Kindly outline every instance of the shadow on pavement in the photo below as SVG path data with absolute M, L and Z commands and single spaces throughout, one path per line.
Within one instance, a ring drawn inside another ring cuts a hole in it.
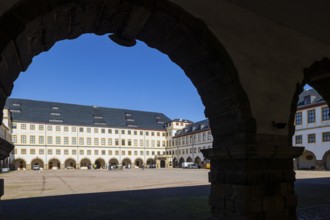
M 7 200 L 1 201 L 3 215 L 3 219 L 8 220 L 12 220 L 31 219 L 35 220 L 42 219 L 50 220 L 55 219 L 109 219 L 113 220 L 126 219 L 141 219 L 145 220 L 164 219 L 179 220 L 207 219 L 210 215 L 208 203 L 208 198 L 210 191 L 210 184 L 203 186 L 194 186 L 156 189 L 125 191 L 67 195 L 43 197 L 21 199 Z

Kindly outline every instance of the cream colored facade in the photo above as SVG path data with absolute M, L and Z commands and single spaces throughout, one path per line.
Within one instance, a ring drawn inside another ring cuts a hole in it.
M 182 127 L 177 124 L 177 122 L 173 122 L 174 126 L 177 130 L 175 134 L 172 138 L 172 145 L 167 147 L 166 154 L 172 156 L 173 163 L 173 167 L 181 167 L 183 162 L 193 162 L 199 165 L 201 165 L 208 160 L 201 153 L 201 149 L 207 149 L 212 148 L 213 139 L 210 128 L 209 129 L 208 123 L 202 124 L 197 124 L 187 123 L 186 126 Z M 188 127 L 192 127 L 190 131 Z M 181 133 L 177 132 L 181 129 Z
M 10 143 L 12 142 L 11 127 L 11 121 L 10 112 L 6 109 L 4 109 L 3 112 L 3 122 L 0 127 L 0 138 L 5 140 Z M 4 172 L 4 171 L 9 169 L 14 160 L 14 156 L 12 151 L 6 159 L 0 161 L 0 172 Z
M 64 125 L 44 124 L 37 124 L 25 122 L 15 122 L 13 125 L 13 141 L 15 145 L 15 169 L 31 169 L 32 165 L 37 165 L 45 169 L 54 169 L 77 168 L 85 169 L 89 166 L 96 168 L 105 168 L 109 165 L 116 165 L 121 164 L 128 167 L 141 167 L 143 163 L 147 165 L 155 163 L 154 159 L 156 155 L 160 155 L 165 152 L 166 140 L 165 131 L 157 130 L 123 129 L 122 128 L 88 127 Z

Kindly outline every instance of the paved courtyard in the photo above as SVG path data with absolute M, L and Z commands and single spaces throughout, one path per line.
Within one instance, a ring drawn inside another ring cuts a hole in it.
M 1 204 L 4 219 L 12 220 L 17 219 L 125 219 L 133 218 L 138 219 L 207 219 L 209 215 L 208 198 L 210 186 L 207 180 L 208 170 L 158 169 L 133 169 L 122 171 L 90 170 L 27 171 L 16 171 L 0 175 L 5 181 L 5 194 L 2 198 Z M 306 171 L 297 171 L 296 191 L 298 195 L 298 211 L 299 219 L 330 219 L 328 212 L 330 208 L 330 172 Z

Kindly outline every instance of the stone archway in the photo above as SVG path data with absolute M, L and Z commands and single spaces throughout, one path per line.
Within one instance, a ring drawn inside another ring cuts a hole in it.
M 66 160 L 64 165 L 66 166 L 63 168 L 68 169 L 76 169 L 76 161 L 74 159 L 70 158 Z
M 307 151 L 305 150 L 302 155 L 298 158 L 297 167 L 298 169 L 311 170 L 315 170 L 316 164 L 316 158 L 314 153 L 310 151 Z
M 329 150 L 325 152 L 323 156 L 322 161 L 324 165 L 324 169 L 326 170 L 330 170 L 330 150 Z
M 205 114 L 209 118 L 214 140 L 213 146 L 219 150 L 214 153 L 211 149 L 209 153 L 213 162 L 211 172 L 217 173 L 223 167 L 233 167 L 228 159 L 233 157 L 228 147 L 235 146 L 240 146 L 240 150 L 234 149 L 239 154 L 245 151 L 246 146 L 250 144 L 256 144 L 256 122 L 252 116 L 249 101 L 245 92 L 242 88 L 237 72 L 230 58 L 218 39 L 210 30 L 206 24 L 172 2 L 163 0 L 155 1 L 117 1 L 113 0 L 97 1 L 56 1 L 56 5 L 51 0 L 17 0 L 15 6 L 1 17 L 4 24 L 14 24 L 12 28 L 5 26 L 0 41 L 0 51 L 2 55 L 0 62 L 0 84 L 1 91 L 0 106 L 2 106 L 12 90 L 14 81 L 18 76 L 20 72 L 26 70 L 35 55 L 48 50 L 59 40 L 68 39 L 73 39 L 84 33 L 94 33 L 99 35 L 113 33 L 110 38 L 121 45 L 130 46 L 134 45 L 136 39 L 146 42 L 150 46 L 166 54 L 183 69 L 197 89 L 205 106 Z M 215 217 L 221 210 L 232 214 L 232 210 L 227 210 L 217 204 L 225 198 L 221 198 L 218 200 L 209 199 Z M 216 189 L 227 184 L 239 184 L 235 182 L 220 182 L 210 179 L 212 186 Z M 219 159 L 225 159 L 226 166 L 221 165 Z M 212 199 L 218 196 L 211 196 Z
M 15 159 L 14 164 L 15 170 L 25 170 L 26 168 L 26 161 L 23 159 L 17 158 L 19 159 Z
M 100 158 L 96 160 L 95 163 L 95 169 L 105 169 L 106 168 L 105 165 L 106 167 L 105 160 L 101 158 Z
M 183 163 L 185 162 L 184 158 L 181 157 L 179 160 L 179 167 L 181 168 Z
M 85 158 L 81 160 L 80 163 L 80 169 L 91 169 L 92 167 L 91 168 L 92 165 L 90 159 L 86 158 Z
M 194 161 L 194 163 L 196 163 L 199 167 L 201 165 L 201 161 L 200 157 L 197 156 Z
M 54 158 L 50 160 L 49 159 L 48 165 L 48 169 L 51 170 L 56 170 L 61 169 L 61 164 L 59 159 Z
M 117 159 L 115 158 L 113 158 L 109 160 L 109 165 L 116 166 L 118 166 L 119 163 Z
M 42 159 L 38 158 L 37 159 L 33 159 L 31 162 L 31 168 L 32 170 L 34 165 L 36 165 L 40 167 L 38 168 L 44 169 L 45 167 L 44 168 L 44 163 Z
M 193 162 L 192 158 L 190 157 L 189 156 L 186 160 L 186 162 Z
M 179 166 L 179 164 L 177 158 L 173 158 L 173 166 L 174 168 L 178 168 Z
M 160 160 L 160 168 L 165 168 L 166 166 L 166 161 L 164 160 Z
M 132 164 L 131 160 L 128 158 L 126 158 L 122 160 L 122 166 L 126 168 L 131 168 Z
M 135 168 L 142 168 L 143 162 L 144 161 L 140 158 L 136 158 L 138 159 L 135 159 L 134 166 L 135 164 Z

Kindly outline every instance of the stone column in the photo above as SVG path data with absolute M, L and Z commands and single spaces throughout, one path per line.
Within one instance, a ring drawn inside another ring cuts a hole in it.
M 212 219 L 292 219 L 296 219 L 296 213 L 297 197 L 294 191 L 295 172 L 293 170 L 293 159 L 302 153 L 303 148 L 284 146 L 280 147 L 276 146 L 254 146 L 237 146 L 225 149 L 221 148 L 208 149 L 203 151 L 204 156 L 211 159 L 211 170 L 209 174 L 209 180 L 211 183 L 211 194 L 209 198 L 209 203 L 211 207 Z

